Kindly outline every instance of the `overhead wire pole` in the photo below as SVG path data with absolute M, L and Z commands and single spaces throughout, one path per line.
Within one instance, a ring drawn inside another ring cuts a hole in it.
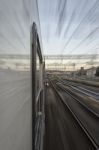
M 58 68 L 61 69 L 62 67 L 62 65 L 60 61 L 63 60 L 64 62 L 65 67 L 67 64 L 67 69 L 69 70 L 71 66 L 73 69 L 72 65 L 75 61 L 76 60 L 75 66 L 75 70 L 77 70 L 77 68 L 80 69 L 80 66 L 85 66 L 86 63 L 93 59 L 95 60 L 94 63 L 94 64 L 98 65 L 99 63 L 98 59 L 99 61 L 99 54 L 97 55 L 93 54 L 95 55 L 90 54 L 86 55 L 85 54 L 83 55 L 79 54 L 81 55 L 56 55 L 58 56 L 52 55 L 46 55 L 45 57 L 45 61 L 48 62 L 49 59 L 51 63 L 53 59 L 54 60 L 57 62 L 59 62 L 59 64 Z M 71 63 L 70 60 L 70 59 L 72 56 L 72 60 Z M 48 63 L 47 62 L 46 66 L 49 64 L 50 67 L 50 63 Z M 54 66 L 54 69 L 55 67 L 53 63 L 52 66 Z M 70 63 L 69 63 L 67 62 L 70 62 Z

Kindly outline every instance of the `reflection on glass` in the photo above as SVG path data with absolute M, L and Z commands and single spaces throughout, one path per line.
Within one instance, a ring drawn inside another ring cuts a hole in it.
M 39 82 L 40 78 L 40 63 L 38 53 L 36 53 L 36 72 L 37 84 L 36 82 L 37 88 L 37 93 L 38 93 L 40 86 L 40 80 Z

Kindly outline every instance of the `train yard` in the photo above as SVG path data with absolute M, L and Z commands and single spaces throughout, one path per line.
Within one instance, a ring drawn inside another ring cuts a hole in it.
M 48 79 L 49 84 L 47 84 L 46 92 L 45 115 L 45 139 L 44 150 L 52 150 L 56 149 L 71 150 L 94 150 L 92 149 L 98 150 L 99 148 L 99 131 L 98 127 L 99 123 L 99 87 L 94 85 L 80 83 L 72 81 L 65 79 L 60 76 L 54 76 L 54 77 L 50 75 L 48 78 L 49 80 Z

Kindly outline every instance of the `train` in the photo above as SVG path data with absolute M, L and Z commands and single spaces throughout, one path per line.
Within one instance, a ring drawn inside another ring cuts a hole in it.
M 45 116 L 44 111 L 44 76 L 45 64 L 43 60 L 43 56 L 42 56 L 40 44 L 39 37 L 37 31 L 36 25 L 37 24 L 33 23 L 31 34 L 32 34 L 31 38 L 32 40 L 31 47 L 32 45 L 31 52 L 31 63 L 32 83 L 32 114 L 33 118 L 32 123 L 32 137 L 33 141 L 32 141 L 34 150 L 35 149 L 38 150 L 43 148 L 44 126 L 44 120 Z
M 0 1 L 2 8 L 1 10 L 2 14 L 2 19 L 0 15 L 1 24 L 0 32 L 0 38 L 2 38 L 2 43 L 0 46 L 0 150 L 43 150 L 44 124 L 45 115 L 44 110 L 44 75 L 45 65 L 43 55 L 42 42 L 40 24 L 39 20 L 38 5 L 37 0 L 27 1 L 29 0 L 21 0 L 16 2 L 12 0 L 8 3 L 7 0 L 3 1 Z

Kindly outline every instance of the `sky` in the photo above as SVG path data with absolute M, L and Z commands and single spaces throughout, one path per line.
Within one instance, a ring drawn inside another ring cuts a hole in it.
M 41 30 L 41 35 L 40 32 L 39 30 L 40 40 L 42 36 L 43 53 L 47 55 L 50 54 L 54 55 L 75 54 L 99 54 L 99 0 L 0 0 L 0 54 L 6 53 L 17 54 L 29 54 L 30 50 L 30 28 L 33 21 L 34 19 L 37 24 L 40 24 Z M 38 10 L 36 7 L 36 3 L 38 3 Z
M 38 0 L 39 12 L 40 19 L 41 31 L 43 46 L 44 54 L 48 55 L 54 54 L 58 54 L 62 55 L 67 54 L 99 54 L 99 0 Z

